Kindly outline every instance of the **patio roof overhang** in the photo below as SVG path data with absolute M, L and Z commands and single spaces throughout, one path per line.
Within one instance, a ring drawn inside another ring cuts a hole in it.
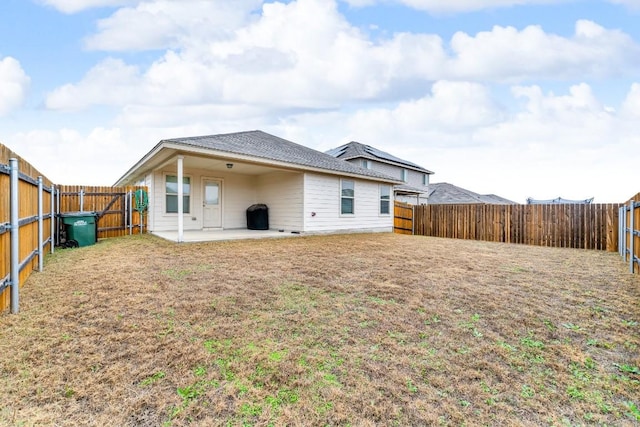
M 132 184 L 152 171 L 175 163 L 179 155 L 183 157 L 184 167 L 211 170 L 228 170 L 228 164 L 232 164 L 233 172 L 251 175 L 258 175 L 278 170 L 285 171 L 314 172 L 389 183 L 393 185 L 399 182 L 394 179 L 375 178 L 348 172 L 331 170 L 296 164 L 246 155 L 190 146 L 162 141 L 122 176 L 114 185 L 119 186 Z

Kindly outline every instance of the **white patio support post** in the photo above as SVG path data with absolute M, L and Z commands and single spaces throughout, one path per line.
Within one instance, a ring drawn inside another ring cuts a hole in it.
M 19 222 L 19 167 L 17 158 L 12 158 L 9 160 L 10 164 L 10 228 L 11 232 L 10 237 L 10 281 L 11 285 L 10 296 L 10 311 L 13 315 L 19 313 L 19 288 L 20 282 L 19 275 L 20 271 L 19 266 L 19 231 L 20 227 Z
M 178 198 L 178 242 L 184 242 L 184 219 L 183 215 L 184 211 L 183 201 L 184 197 L 183 196 L 184 192 L 183 183 L 183 163 L 184 157 L 180 155 L 177 158 L 177 170 Z

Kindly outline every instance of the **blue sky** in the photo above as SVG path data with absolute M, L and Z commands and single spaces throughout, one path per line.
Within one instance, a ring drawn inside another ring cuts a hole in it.
M 595 198 L 597 202 L 622 202 L 640 191 L 640 25 L 640 0 L 578 1 L 507 0 L 305 0 L 282 2 L 247 0 L 4 0 L 0 17 L 0 141 L 31 162 L 56 183 L 110 185 L 161 139 L 176 137 L 260 129 L 322 151 L 355 140 L 409 159 L 435 172 L 432 182 L 448 182 L 481 193 L 493 193 L 522 203 L 527 198 Z

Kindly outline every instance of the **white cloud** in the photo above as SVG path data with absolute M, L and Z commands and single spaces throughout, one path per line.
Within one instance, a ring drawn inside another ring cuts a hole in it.
M 494 193 L 521 203 L 528 197 L 549 198 L 560 196 L 577 199 L 595 196 L 597 202 L 621 202 L 637 192 L 634 166 L 640 161 L 640 136 L 637 132 L 640 102 L 640 83 L 632 84 L 625 99 L 612 109 L 605 106 L 586 83 L 576 84 L 559 93 L 553 93 L 535 85 L 512 87 L 510 108 L 497 104 L 492 87 L 472 82 L 438 81 L 426 96 L 374 109 L 363 106 L 355 111 L 341 110 L 294 114 L 286 111 L 276 118 L 271 107 L 208 104 L 199 106 L 179 105 L 150 106 L 132 105 L 123 109 L 113 129 L 97 128 L 85 133 L 69 130 L 30 132 L 9 138 L 7 142 L 19 144 L 16 150 L 54 181 L 62 183 L 111 184 L 160 139 L 182 136 L 219 133 L 250 129 L 261 129 L 323 151 L 354 139 L 372 145 L 435 171 L 434 182 L 449 182 L 480 193 Z
M 112 7 L 121 6 L 138 3 L 141 0 L 38 0 L 42 3 L 51 6 L 64 13 L 70 14 L 79 12 L 87 9 L 99 7 Z
M 0 117 L 7 114 L 24 103 L 30 83 L 30 78 L 23 70 L 19 61 L 11 57 L 6 57 L 0 60 Z
M 187 47 L 202 40 L 210 41 L 228 38 L 232 31 L 245 24 L 251 17 L 250 13 L 260 6 L 261 0 L 156 0 L 142 2 L 134 6 L 120 9 L 109 17 L 97 22 L 98 32 L 85 40 L 86 47 L 90 49 L 116 51 L 144 50 L 183 47 Z
M 339 12 L 334 0 L 300 0 L 287 3 L 265 3 L 260 14 L 252 15 L 258 0 L 235 2 L 189 0 L 190 8 L 173 0 L 140 3 L 137 7 L 121 9 L 101 24 L 101 31 L 86 41 L 94 49 L 131 50 L 174 46 L 146 69 L 137 69 L 121 60 L 109 59 L 95 66 L 80 82 L 63 86 L 50 93 L 45 104 L 51 109 L 81 109 L 93 105 L 140 106 L 185 105 L 254 105 L 276 109 L 291 108 L 325 109 L 338 107 L 346 102 L 386 101 L 424 95 L 433 81 L 452 80 L 517 83 L 535 78 L 568 79 L 629 74 L 640 69 L 640 49 L 629 36 L 617 30 L 609 30 L 589 21 L 577 21 L 574 37 L 568 38 L 548 33 L 534 25 L 521 30 L 510 27 L 498 27 L 473 35 L 460 32 L 455 34 L 448 45 L 438 35 L 401 33 L 375 41 L 353 26 Z
M 136 101 L 140 94 L 136 94 L 134 88 L 138 87 L 140 83 L 139 73 L 137 67 L 127 65 L 119 59 L 108 58 L 93 67 L 79 84 L 68 84 L 56 89 L 47 96 L 46 105 L 48 109 L 71 110 L 79 110 L 94 104 L 111 105 L 125 105 Z
M 454 13 L 469 12 L 487 9 L 525 5 L 532 5 L 556 3 L 568 0 L 451 0 L 447 1 L 437 0 L 342 0 L 354 7 L 362 7 L 375 5 L 377 3 L 389 2 L 389 1 L 397 3 L 419 10 L 426 11 L 432 13 Z M 624 0 L 612 0 L 615 1 L 626 1 Z M 631 2 L 635 0 L 625 0 Z
M 633 118 L 640 119 L 640 83 L 634 83 L 632 86 L 630 91 L 627 96 L 622 105 L 621 113 L 626 116 Z
M 618 30 L 608 30 L 591 21 L 581 20 L 576 23 L 575 34 L 571 39 L 547 33 L 539 26 L 529 26 L 520 31 L 513 27 L 505 27 L 495 26 L 491 31 L 481 32 L 473 36 L 460 32 L 456 33 L 451 40 L 451 46 L 454 52 L 452 72 L 462 78 L 485 79 L 492 81 L 519 81 L 523 79 L 542 78 L 571 78 L 575 76 L 589 76 L 598 77 L 629 74 L 638 70 L 640 63 L 640 47 L 626 34 Z
M 449 182 L 480 193 L 494 193 L 521 203 L 528 197 L 541 198 L 565 197 L 578 199 L 596 196 L 596 202 L 622 202 L 637 192 L 637 179 L 632 179 L 640 158 L 640 136 L 637 132 L 637 116 L 633 117 L 624 112 L 628 107 L 638 112 L 636 102 L 640 102 L 640 85 L 635 84 L 631 87 L 621 113 L 611 112 L 596 98 L 588 84 L 576 84 L 562 94 L 546 93 L 538 86 L 512 87 L 513 100 L 525 100 L 508 111 L 497 106 L 489 88 L 474 83 L 454 82 L 438 82 L 429 96 L 387 108 L 362 109 L 353 113 L 331 114 L 309 114 L 292 117 L 281 124 L 281 129 L 297 141 L 308 141 L 324 151 L 354 139 L 372 145 L 435 171 L 433 182 Z
M 186 44 L 184 48 L 166 53 L 137 78 L 136 70 L 120 61 L 111 59 L 98 64 L 79 83 L 66 85 L 53 91 L 47 99 L 47 107 L 58 109 L 83 108 L 91 104 L 126 105 L 131 104 L 154 105 L 223 103 L 268 105 L 278 108 L 321 108 L 336 107 L 345 99 L 374 99 L 382 94 L 390 93 L 393 86 L 405 80 L 434 78 L 441 74 L 442 62 L 447 59 L 438 36 L 401 34 L 379 44 L 373 44 L 339 14 L 333 2 L 321 0 L 299 0 L 285 5 L 281 3 L 265 4 L 261 18 L 235 31 L 233 38 L 223 39 L 212 38 Z
M 434 84 L 430 95 L 411 101 L 402 102 L 394 109 L 370 109 L 357 112 L 349 121 L 350 134 L 355 138 L 372 138 L 393 141 L 398 139 L 396 135 L 403 135 L 405 141 L 429 141 L 430 146 L 447 146 L 451 143 L 471 143 L 470 139 L 463 137 L 471 130 L 494 124 L 502 118 L 503 112 L 494 100 L 486 87 L 476 83 L 439 81 Z
M 139 158 L 150 149 L 162 138 L 166 137 L 166 128 L 160 130 L 148 129 L 131 130 L 115 127 L 111 128 L 97 127 L 84 132 L 69 128 L 49 129 L 36 129 L 26 132 L 20 132 L 8 137 L 6 143 L 20 155 L 56 184 L 111 185 Z

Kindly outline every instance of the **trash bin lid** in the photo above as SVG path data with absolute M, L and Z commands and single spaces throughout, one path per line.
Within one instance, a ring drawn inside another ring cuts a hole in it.
M 266 204 L 253 204 L 255 205 L 251 205 L 247 210 L 249 212 L 251 212 L 259 210 L 266 210 L 268 209 Z
M 97 213 L 93 211 L 79 211 L 75 212 L 66 212 L 58 214 L 62 217 L 80 217 L 93 216 L 97 216 Z

